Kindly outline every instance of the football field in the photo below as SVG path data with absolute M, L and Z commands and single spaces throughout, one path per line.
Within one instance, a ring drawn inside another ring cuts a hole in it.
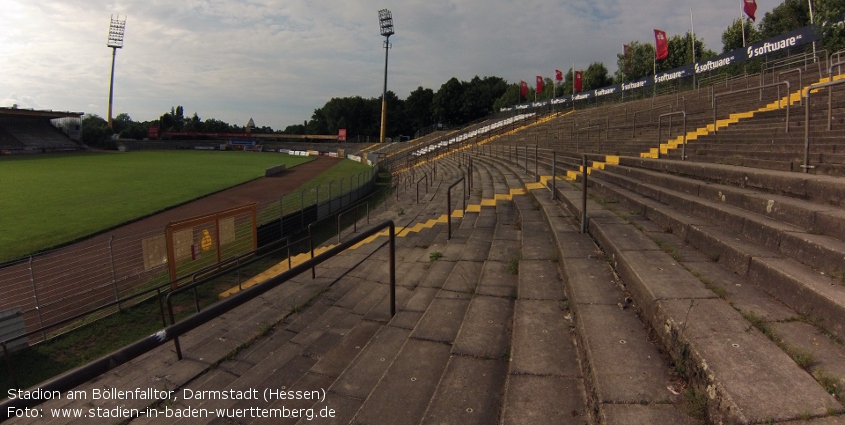
M 266 168 L 283 163 L 289 168 L 313 160 L 313 157 L 293 156 L 273 153 L 185 151 L 153 151 L 118 153 L 91 153 L 68 155 L 35 155 L 0 159 L 0 261 L 8 260 L 69 242 L 79 238 L 263 176 Z

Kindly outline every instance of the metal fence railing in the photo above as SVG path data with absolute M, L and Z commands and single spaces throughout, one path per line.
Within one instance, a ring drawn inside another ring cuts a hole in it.
M 167 261 L 165 228 L 132 234 L 121 234 L 119 230 L 62 248 L 6 263 L 0 270 L 0 288 L 3 292 L 0 302 L 0 342 L 34 329 L 47 329 L 63 320 L 148 290 L 171 280 Z M 308 225 L 343 210 L 368 194 L 373 189 L 377 176 L 377 168 L 372 169 L 325 184 L 309 186 L 285 195 L 278 199 L 262 202 L 257 207 L 257 246 L 260 247 L 306 229 Z M 45 340 L 69 328 L 37 333 L 26 340 L 19 340 L 8 348 L 13 351 Z M 252 249 L 252 244 L 243 245 L 234 252 L 230 252 L 235 243 L 222 249 L 221 256 L 236 255 Z M 233 222 L 222 224 L 234 226 L 231 230 L 235 241 L 245 239 L 237 236 L 244 231 L 237 216 Z M 118 302 L 113 309 L 101 313 L 107 315 L 127 306 Z M 214 227 L 208 227 L 209 235 L 219 231 Z M 229 227 L 220 226 L 225 231 Z M 185 255 L 192 256 L 190 250 Z

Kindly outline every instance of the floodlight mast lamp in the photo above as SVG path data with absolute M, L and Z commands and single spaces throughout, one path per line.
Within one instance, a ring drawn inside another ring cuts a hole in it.
M 120 20 L 119 14 L 116 18 L 113 15 L 111 18 L 107 46 L 113 49 L 113 53 L 111 69 L 111 74 L 109 95 L 108 114 L 108 124 L 109 128 L 113 128 L 112 111 L 113 99 L 114 74 L 116 54 L 116 50 L 123 47 L 126 19 Z
M 384 83 L 381 120 L 380 133 L 380 143 L 384 143 L 385 139 L 386 125 L 386 103 L 387 81 L 388 59 L 388 53 L 390 46 L 389 41 L 389 37 L 394 34 L 394 29 L 392 17 L 392 13 L 387 9 L 382 9 L 378 11 L 379 17 L 381 35 L 385 37 L 384 45 L 385 51 L 385 60 Z

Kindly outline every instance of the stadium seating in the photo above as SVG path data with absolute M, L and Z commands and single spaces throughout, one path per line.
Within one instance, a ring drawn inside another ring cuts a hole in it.
M 80 149 L 80 145 L 70 139 L 59 130 L 46 122 L 20 122 L 16 123 L 8 122 L 4 122 L 0 127 L 0 149 L 7 150 L 11 153 L 33 153 L 50 152 L 71 151 Z

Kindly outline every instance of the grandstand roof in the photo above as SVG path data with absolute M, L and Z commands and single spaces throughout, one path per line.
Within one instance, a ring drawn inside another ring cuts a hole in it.
M 0 117 L 27 117 L 52 119 L 61 118 L 80 118 L 85 114 L 82 112 L 76 112 L 44 110 L 24 109 L 0 107 Z

